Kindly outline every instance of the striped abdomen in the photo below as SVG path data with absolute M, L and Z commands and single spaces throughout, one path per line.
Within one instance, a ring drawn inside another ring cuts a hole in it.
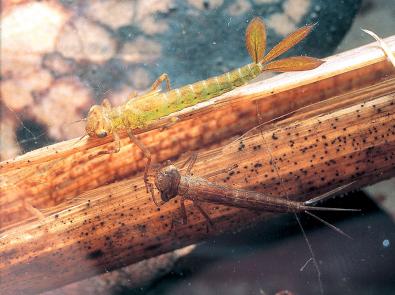
M 249 64 L 245 66 L 224 74 L 204 80 L 165 92 L 143 95 L 139 97 L 131 99 L 126 105 L 122 107 L 122 111 L 117 113 L 122 113 L 124 125 L 130 128 L 140 128 L 162 117 L 209 99 L 230 91 L 235 88 L 244 85 L 261 73 L 262 69 L 262 65 L 258 64 Z
M 245 66 L 224 74 L 184 86 L 178 89 L 175 89 L 163 94 L 167 96 L 168 105 L 172 110 L 172 112 L 180 110 L 186 107 L 194 105 L 200 102 L 208 100 L 230 91 L 237 87 L 244 85 L 256 77 L 261 73 L 262 65 L 258 64 L 249 64 Z

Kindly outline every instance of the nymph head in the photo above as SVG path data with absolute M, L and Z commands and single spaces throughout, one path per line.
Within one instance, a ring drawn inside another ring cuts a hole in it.
M 156 175 L 155 180 L 155 184 L 161 195 L 161 199 L 166 202 L 178 195 L 178 189 L 181 178 L 181 176 L 177 168 L 173 164 L 159 170 Z
M 103 138 L 107 136 L 112 133 L 112 127 L 109 110 L 103 106 L 93 105 L 90 110 L 87 117 L 86 132 L 90 137 Z

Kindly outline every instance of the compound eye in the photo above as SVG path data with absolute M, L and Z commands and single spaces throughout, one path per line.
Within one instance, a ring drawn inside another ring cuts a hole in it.
M 97 137 L 102 138 L 106 137 L 107 136 L 107 132 L 103 130 L 101 132 L 100 130 L 97 134 Z
M 162 192 L 161 191 L 161 195 L 160 193 L 162 201 L 167 202 L 169 199 L 166 193 Z

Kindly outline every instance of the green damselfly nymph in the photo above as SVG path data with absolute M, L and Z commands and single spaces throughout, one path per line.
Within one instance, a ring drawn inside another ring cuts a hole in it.
M 87 136 L 94 138 L 104 138 L 111 135 L 115 142 L 115 148 L 111 151 L 107 151 L 103 153 L 116 152 L 120 151 L 120 138 L 119 133 L 126 131 L 131 140 L 141 149 L 148 160 L 145 169 L 144 178 L 147 189 L 151 190 L 148 183 L 147 176 L 152 154 L 134 135 L 133 130 L 143 128 L 156 122 L 166 116 L 183 109 L 218 96 L 246 84 L 264 71 L 284 72 L 293 71 L 302 71 L 314 69 L 321 65 L 324 61 L 316 58 L 305 56 L 290 57 L 278 60 L 274 60 L 305 38 L 313 30 L 314 25 L 308 25 L 301 28 L 292 33 L 274 47 L 265 56 L 266 44 L 266 29 L 262 18 L 256 17 L 248 25 L 245 36 L 247 50 L 253 62 L 244 66 L 224 74 L 181 87 L 177 89 L 171 89 L 168 75 L 164 73 L 153 83 L 149 91 L 141 95 L 133 94 L 123 105 L 112 107 L 108 99 L 104 99 L 101 105 L 93 105 L 88 114 L 86 128 Z M 166 81 L 166 91 L 161 91 L 161 83 Z M 169 125 L 176 122 L 170 121 Z

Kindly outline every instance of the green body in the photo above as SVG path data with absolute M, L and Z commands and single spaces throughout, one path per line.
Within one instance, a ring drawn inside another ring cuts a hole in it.
M 130 99 L 127 103 L 121 106 L 115 107 L 111 110 L 111 117 L 112 125 L 115 130 L 142 128 L 159 119 L 165 116 L 185 108 L 221 95 L 247 83 L 262 72 L 262 65 L 253 63 L 224 74 L 191 84 L 179 88 L 164 92 L 150 92 L 135 98 Z

